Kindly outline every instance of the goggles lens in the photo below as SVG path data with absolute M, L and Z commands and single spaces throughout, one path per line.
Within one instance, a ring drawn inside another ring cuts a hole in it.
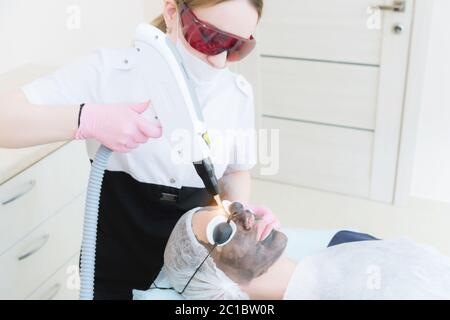
M 180 15 L 183 35 L 191 47 L 200 52 L 207 55 L 217 55 L 227 50 L 227 60 L 231 62 L 241 60 L 251 52 L 257 44 L 252 35 L 249 39 L 245 39 L 221 30 L 209 24 L 198 19 L 190 8 L 183 4 Z

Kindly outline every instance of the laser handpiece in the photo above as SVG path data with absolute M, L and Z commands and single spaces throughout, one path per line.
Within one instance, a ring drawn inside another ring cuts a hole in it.
M 189 139 L 189 144 L 178 144 L 177 154 L 190 155 L 183 160 L 191 161 L 194 165 L 195 169 L 209 193 L 215 200 L 219 207 L 224 208 L 219 193 L 219 186 L 212 161 L 210 156 L 211 152 L 211 142 L 205 126 L 205 123 L 198 98 L 194 86 L 193 81 L 183 62 L 182 58 L 173 42 L 156 28 L 149 29 L 147 25 L 145 27 L 138 29 L 138 35 L 147 40 L 151 40 L 152 45 L 163 58 L 163 62 L 167 65 L 167 69 L 171 71 L 171 76 L 177 81 L 166 81 L 170 85 L 165 87 L 160 87 L 159 93 L 154 96 L 154 110 L 163 127 L 163 134 L 170 138 L 174 134 L 176 135 L 183 131 Z M 178 103 L 173 100 L 175 95 L 182 98 Z M 187 146 L 191 147 L 188 151 L 182 149 Z
M 218 206 L 224 208 L 222 201 L 219 194 L 219 185 L 211 158 L 208 157 L 198 162 L 194 163 L 195 170 L 204 183 L 205 187 L 209 193 L 215 200 Z

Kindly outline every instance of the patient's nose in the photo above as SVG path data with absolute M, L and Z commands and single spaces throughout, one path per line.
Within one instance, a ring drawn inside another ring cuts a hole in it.
M 255 221 L 255 217 L 253 213 L 251 211 L 247 210 L 243 210 L 240 212 L 235 212 L 233 220 L 234 221 L 241 224 L 245 231 L 246 230 L 251 230 L 254 225 Z
M 255 216 L 251 211 L 247 210 L 246 211 L 246 220 L 244 224 L 244 228 L 247 230 L 248 230 L 252 229 L 255 223 Z
M 245 230 L 250 230 L 254 226 L 255 220 L 255 215 L 250 211 L 245 209 L 243 205 L 239 202 L 235 202 L 231 203 L 228 209 L 232 217 L 231 219 L 236 223 L 240 223 Z

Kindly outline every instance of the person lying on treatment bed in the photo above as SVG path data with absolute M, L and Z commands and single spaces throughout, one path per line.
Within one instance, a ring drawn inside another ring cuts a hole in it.
M 214 247 L 211 243 L 211 222 L 226 214 L 223 210 L 216 207 L 197 208 L 189 211 L 181 217 L 172 232 L 165 249 L 163 270 L 172 287 L 188 299 L 450 299 L 450 259 L 433 249 L 403 238 L 387 240 L 349 242 L 326 248 L 299 261 L 294 261 L 282 255 L 288 240 L 284 233 L 274 230 L 264 239 L 260 239 L 265 221 L 260 220 L 238 203 L 234 203 L 229 206 L 232 221 L 236 227 L 236 231 L 229 242 L 224 245 Z M 151 287 L 159 287 L 156 282 Z

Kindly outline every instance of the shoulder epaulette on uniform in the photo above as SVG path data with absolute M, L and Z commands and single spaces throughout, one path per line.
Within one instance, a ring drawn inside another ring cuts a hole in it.
M 237 86 L 247 97 L 251 95 L 251 86 L 249 82 L 241 75 L 237 75 L 235 78 L 235 82 Z
M 117 50 L 113 53 L 112 60 L 113 65 L 116 69 L 127 70 L 132 69 L 137 60 L 139 51 L 135 48 L 126 48 L 124 49 Z

